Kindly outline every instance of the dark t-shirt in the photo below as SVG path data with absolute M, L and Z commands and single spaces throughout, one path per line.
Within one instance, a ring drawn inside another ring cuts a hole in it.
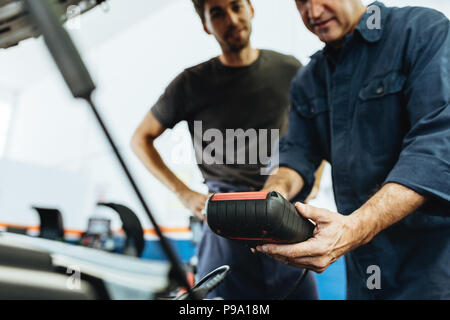
M 194 146 L 197 162 L 205 180 L 216 180 L 236 184 L 248 185 L 257 188 L 262 187 L 267 177 L 261 173 L 261 169 L 267 165 L 266 159 L 271 153 L 276 132 L 281 136 L 286 132 L 288 123 L 289 99 L 290 82 L 301 67 L 301 63 L 293 57 L 267 50 L 261 50 L 258 58 L 253 64 L 243 67 L 228 67 L 223 65 L 217 57 L 196 66 L 187 69 L 175 78 L 151 110 L 156 119 L 166 128 L 171 128 L 181 121 L 187 121 Z

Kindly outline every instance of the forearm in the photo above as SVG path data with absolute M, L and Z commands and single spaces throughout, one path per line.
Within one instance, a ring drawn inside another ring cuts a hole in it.
M 311 269 L 316 272 L 321 273 L 339 258 L 354 249 L 371 241 L 376 234 L 404 218 L 419 208 L 426 201 L 424 197 L 409 189 L 400 185 L 392 183 L 386 185 L 359 209 L 350 215 L 346 215 L 308 205 L 296 204 L 297 211 L 305 218 L 315 222 L 314 236 L 306 241 L 295 244 L 285 245 L 270 244 L 258 247 L 257 250 L 273 257 L 284 263 L 301 268 Z
M 367 243 L 375 237 L 380 232 L 403 219 L 415 211 L 427 201 L 424 197 L 412 190 L 401 185 L 393 183 L 388 183 L 360 208 L 349 216 L 353 221 L 355 226 L 355 230 L 358 230 L 359 234 L 358 238 L 360 239 L 361 245 Z
M 138 138 L 134 138 L 132 142 L 132 150 L 148 170 L 162 183 L 170 190 L 177 195 L 189 189 L 184 182 L 181 181 L 167 166 L 164 162 L 159 153 L 154 146 L 154 139 Z
M 325 159 L 321 164 L 320 166 L 315 173 L 315 182 L 312 189 L 310 193 L 305 201 L 305 203 L 309 203 L 309 201 L 314 199 L 316 198 L 318 193 L 319 193 L 321 182 L 322 177 L 326 163 Z
M 303 178 L 295 171 L 289 168 L 280 167 L 282 168 L 278 168 L 277 172 L 269 177 L 264 186 L 263 190 L 270 191 L 277 191 L 287 199 L 290 200 L 294 198 L 301 190 L 303 188 L 304 184 Z

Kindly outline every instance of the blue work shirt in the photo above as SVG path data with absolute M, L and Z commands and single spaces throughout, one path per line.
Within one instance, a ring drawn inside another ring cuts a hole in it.
M 386 183 L 395 183 L 403 185 L 426 197 L 428 201 L 424 206 L 401 221 L 378 234 L 369 244 L 359 247 L 346 255 L 347 275 L 347 299 L 450 299 L 450 27 L 449 20 L 440 12 L 430 9 L 416 7 L 394 8 L 375 2 L 380 10 L 381 28 L 374 28 L 374 13 L 369 11 L 364 15 L 353 34 L 348 34 L 338 52 L 328 46 L 313 55 L 310 64 L 299 71 L 292 84 L 291 93 L 292 106 L 289 131 L 280 143 L 280 166 L 294 169 L 304 178 L 305 186 L 297 199 L 302 198 L 311 191 L 314 181 L 314 173 L 323 158 L 331 163 L 334 193 L 338 211 L 346 216 L 358 209 Z M 374 268 L 379 267 L 381 289 L 369 289 L 368 284 L 376 284 Z

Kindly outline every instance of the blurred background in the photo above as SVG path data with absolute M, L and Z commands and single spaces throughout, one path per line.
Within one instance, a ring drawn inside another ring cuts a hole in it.
M 58 72 L 45 47 L 41 38 L 25 40 L 16 47 L 0 51 L 0 228 L 19 226 L 27 228 L 30 235 L 40 222 L 30 206 L 53 207 L 62 210 L 67 239 L 76 239 L 87 226 L 88 218 L 94 215 L 112 219 L 112 229 L 119 231 L 121 224 L 113 214 L 95 206 L 98 201 L 123 203 L 136 212 L 145 228 L 146 245 L 143 257 L 150 259 L 164 259 L 151 226 L 124 177 L 87 106 L 81 101 L 74 100 Z M 215 40 L 204 33 L 190 0 L 109 0 L 106 6 L 98 7 L 68 23 L 66 27 L 76 42 L 97 84 L 97 89 L 94 97 L 106 122 L 144 192 L 146 198 L 160 225 L 176 246 L 181 257 L 186 261 L 193 256 L 195 248 L 189 228 L 189 213 L 169 191 L 147 172 L 130 150 L 129 141 L 136 127 L 171 80 L 184 69 L 218 55 L 220 50 Z M 254 21 L 252 42 L 254 47 L 276 50 L 296 57 L 306 65 L 310 55 L 324 46 L 303 26 L 293 0 L 252 0 L 256 13 Z M 206 192 L 200 173 L 192 160 L 192 147 L 186 124 L 182 123 L 166 133 L 157 141 L 157 146 L 164 159 L 179 177 L 196 190 Z M 340 260 L 318 277 L 321 299 L 343 299 L 345 295 L 344 261 Z M 317 206 L 335 210 L 329 166 L 327 165 L 319 195 L 312 203 Z M 436 9 L 450 16 L 450 2 L 439 0 L 385 0 L 384 4 L 392 6 L 418 5 Z

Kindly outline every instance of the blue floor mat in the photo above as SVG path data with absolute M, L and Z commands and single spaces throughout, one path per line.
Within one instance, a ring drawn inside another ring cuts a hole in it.
M 333 264 L 326 270 L 321 274 L 316 274 L 319 292 L 319 296 L 321 300 L 345 300 L 346 290 L 345 262 L 345 260 L 343 257 Z

